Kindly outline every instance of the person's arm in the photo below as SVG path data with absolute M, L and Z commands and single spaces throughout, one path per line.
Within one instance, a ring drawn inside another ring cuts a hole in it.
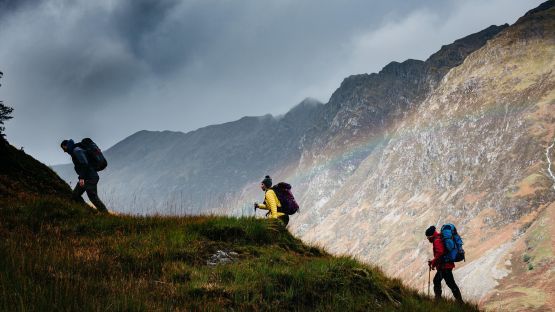
M 90 165 L 85 154 L 84 150 L 80 148 L 75 148 L 73 152 L 78 161 L 79 165 L 76 168 L 78 172 L 79 178 L 81 180 L 87 179 L 91 177 L 91 170 L 93 170 Z
M 277 197 L 274 191 L 270 189 L 266 192 L 265 197 L 266 209 L 270 211 L 271 215 L 270 217 L 273 218 L 277 218 Z
M 262 209 L 268 210 L 267 205 L 264 203 L 258 203 L 257 206 L 257 208 Z

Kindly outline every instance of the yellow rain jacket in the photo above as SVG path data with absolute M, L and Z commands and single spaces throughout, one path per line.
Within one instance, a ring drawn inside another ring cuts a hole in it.
M 281 208 L 281 204 L 275 193 L 273 189 L 268 189 L 265 193 L 265 199 L 263 204 L 258 204 L 258 208 L 262 209 L 269 210 L 270 214 L 269 218 L 277 218 L 286 214 L 277 211 L 279 206 Z

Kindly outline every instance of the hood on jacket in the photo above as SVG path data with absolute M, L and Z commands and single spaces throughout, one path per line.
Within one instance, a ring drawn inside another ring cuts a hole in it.
M 66 151 L 68 154 L 72 154 L 74 149 L 75 149 L 75 144 L 73 140 L 72 139 L 68 139 L 70 140 L 67 140 L 67 146 L 66 144 L 67 148 Z

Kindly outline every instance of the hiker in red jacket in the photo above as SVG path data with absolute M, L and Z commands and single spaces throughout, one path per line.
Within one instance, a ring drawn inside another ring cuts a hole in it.
M 433 244 L 433 250 L 434 258 L 428 261 L 429 268 L 432 270 L 437 269 L 436 273 L 433 280 L 435 299 L 440 300 L 442 293 L 441 281 L 444 279 L 447 285 L 451 290 L 455 299 L 459 302 L 463 302 L 460 291 L 454 279 L 452 271 L 455 267 L 454 262 L 444 262 L 444 258 L 445 248 L 440 235 L 436 230 L 435 226 L 430 226 L 425 233 L 429 242 Z

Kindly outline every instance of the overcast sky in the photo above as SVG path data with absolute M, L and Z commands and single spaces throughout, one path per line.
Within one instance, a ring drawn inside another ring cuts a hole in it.
M 185 132 L 208 125 L 234 120 L 246 115 L 283 114 L 308 96 L 326 102 L 345 77 L 353 74 L 377 72 L 390 61 L 402 61 L 408 58 L 424 60 L 443 45 L 494 24 L 513 23 L 528 10 L 538 6 L 542 1 L 522 0 L 421 0 L 417 1 L 321 0 L 89 0 L 0 0 L 0 70 L 4 72 L 0 97 L 6 104 L 15 108 L 14 118 L 6 123 L 7 139 L 17 147 L 23 146 L 26 152 L 48 164 L 66 163 L 70 159 L 58 148 L 61 139 L 91 136 L 104 150 L 138 130 L 172 130 Z

